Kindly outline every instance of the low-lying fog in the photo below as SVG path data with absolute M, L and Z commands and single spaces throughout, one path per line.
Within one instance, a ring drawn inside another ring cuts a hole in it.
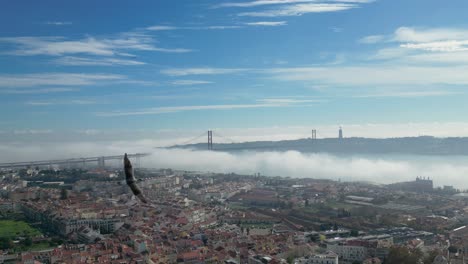
M 151 156 L 141 159 L 141 165 L 145 167 L 164 168 L 210 172 L 253 174 L 258 172 L 263 175 L 278 176 L 325 178 L 346 181 L 369 181 L 377 183 L 389 183 L 413 180 L 418 176 L 429 177 L 434 180 L 435 186 L 452 185 L 456 188 L 468 189 L 468 156 L 426 156 L 404 155 L 388 155 L 368 156 L 364 155 L 340 156 L 325 154 L 300 153 L 295 151 L 277 152 L 245 152 L 231 153 L 212 151 L 199 151 L 184 149 L 153 149 L 147 147 L 149 142 L 141 142 L 130 146 L 125 142 L 101 143 L 62 143 L 58 145 L 49 143 L 30 145 L 0 144 L 0 162 L 39 160 L 54 158 L 73 158 L 106 155 L 114 155 L 120 153 L 152 152 Z

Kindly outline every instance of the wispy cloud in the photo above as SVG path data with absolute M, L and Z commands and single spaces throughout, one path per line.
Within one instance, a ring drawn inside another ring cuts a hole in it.
M 156 25 L 148 27 L 145 29 L 152 31 L 159 31 L 180 30 L 216 30 L 233 29 L 237 29 L 242 28 L 242 26 L 236 25 L 219 25 L 199 26 L 169 26 L 159 25 Z
M 325 84 L 345 86 L 374 85 L 433 85 L 441 84 L 464 85 L 468 84 L 467 66 L 456 66 L 452 67 L 436 66 L 413 66 L 373 64 L 372 65 L 362 66 L 326 67 L 281 68 L 266 70 L 274 79 L 286 81 L 309 81 L 315 84 Z
M 53 60 L 53 64 L 54 63 L 62 65 L 77 66 L 126 66 L 143 65 L 147 63 L 139 61 L 126 59 L 110 58 L 106 57 L 102 58 L 90 58 L 82 57 L 66 56 Z
M 46 86 L 81 86 L 88 85 L 97 84 L 104 81 L 109 81 L 122 80 L 127 78 L 123 75 L 111 74 L 96 74 L 62 73 L 39 73 L 37 74 L 27 74 L 5 75 L 0 75 L 0 87 L 11 88 L 25 87 Z
M 300 4 L 281 6 L 277 8 L 259 11 L 245 12 L 237 14 L 240 16 L 261 17 L 270 17 L 293 16 L 300 16 L 304 14 L 311 13 L 336 12 L 346 10 L 358 7 L 359 6 L 355 4 L 343 3 L 307 3 L 305 4 Z
M 430 63 L 434 65 L 440 64 L 444 64 L 448 65 L 452 64 L 461 65 L 465 65 L 468 61 L 468 51 L 463 51 L 461 52 L 435 52 L 415 54 L 406 54 L 405 58 L 410 62 L 423 63 Z
M 44 24 L 49 25 L 61 26 L 68 25 L 72 25 L 72 22 L 66 21 L 47 21 L 49 22 L 45 22 Z
M 468 51 L 468 40 L 459 41 L 457 40 L 449 40 L 447 41 L 428 42 L 426 43 L 412 43 L 404 44 L 400 45 L 400 47 L 412 49 L 416 49 L 428 51 L 440 51 L 444 52 L 463 51 Z
M 384 35 L 371 35 L 360 39 L 359 41 L 360 43 L 369 44 L 374 44 L 382 41 L 386 38 L 385 37 Z
M 237 68 L 215 68 L 205 67 L 202 67 L 198 68 L 176 68 L 161 70 L 160 73 L 165 75 L 172 76 L 178 76 L 199 75 L 215 75 L 228 74 L 239 73 L 247 71 L 249 69 Z
M 282 26 L 287 25 L 287 22 L 285 21 L 260 21 L 258 22 L 251 22 L 245 23 L 246 25 L 253 26 Z
M 302 99 L 282 98 L 267 98 L 265 99 L 258 99 L 257 101 L 262 103 L 273 104 L 293 104 L 312 103 L 316 103 L 325 102 L 325 100 L 321 99 Z
M 183 86 L 198 85 L 206 84 L 210 84 L 214 83 L 210 81 L 198 80 L 176 80 L 172 82 L 171 83 L 171 84 L 179 86 Z
M 79 91 L 79 89 L 75 88 L 42 88 L 38 89 L 26 89 L 28 90 L 23 89 L 7 90 L 0 90 L 0 93 L 9 94 L 44 94 L 53 93 L 72 92 Z
M 330 27 L 331 30 L 335 33 L 341 33 L 343 30 L 343 28 L 337 27 Z
M 362 38 L 359 42 L 369 44 L 379 43 L 381 45 L 386 45 L 386 47 L 380 49 L 369 59 L 392 60 L 403 60 L 413 63 L 424 63 L 431 62 L 435 64 L 446 63 L 444 64 L 452 63 L 459 64 L 466 63 L 468 58 L 468 30 L 459 28 L 428 28 L 398 27 L 392 34 L 384 35 L 373 35 Z
M 370 94 L 358 95 L 352 97 L 357 98 L 378 98 L 391 97 L 408 98 L 419 97 L 442 96 L 446 96 L 460 94 L 459 92 L 441 90 L 429 91 L 411 91 L 391 92 L 387 92 Z
M 12 132 L 16 135 L 25 135 L 30 134 L 28 135 L 45 134 L 49 134 L 53 133 L 53 131 L 48 129 L 25 129 L 21 130 L 15 130 Z
M 353 3 L 369 3 L 375 1 L 373 0 L 332 0 L 328 1 L 324 0 L 255 0 L 257 1 L 235 2 L 230 2 L 219 4 L 214 6 L 215 8 L 224 7 L 252 7 L 272 5 L 282 5 L 302 3 L 311 3 L 330 2 Z
M 127 55 L 126 51 L 130 50 L 139 51 L 151 51 L 171 53 L 181 53 L 190 52 L 190 49 L 178 48 L 161 48 L 154 45 L 154 39 L 150 36 L 142 34 L 124 34 L 115 38 L 99 38 L 89 37 L 77 40 L 71 40 L 61 37 L 6 37 L 0 38 L 0 43 L 8 44 L 12 44 L 12 50 L 5 52 L 7 54 L 25 56 L 41 55 L 58 56 L 70 54 L 85 54 L 99 56 L 106 56 Z
M 251 104 L 229 104 L 207 105 L 176 106 L 162 107 L 150 108 L 133 111 L 129 111 L 121 112 L 121 111 L 102 113 L 97 113 L 97 116 L 105 117 L 120 116 L 145 115 L 165 114 L 170 113 L 185 112 L 189 111 L 212 110 L 231 110 L 238 109 L 261 108 L 288 107 L 289 106 L 297 105 L 301 103 L 311 103 L 306 100 L 284 100 L 264 99 L 263 101 L 259 99 L 259 103 Z
M 98 102 L 94 100 L 76 99 L 72 100 L 62 100 L 42 101 L 31 101 L 25 102 L 26 105 L 33 106 L 41 106 L 60 105 L 86 105 L 97 104 Z
M 260 0 L 256 1 L 238 2 L 229 2 L 220 4 L 215 6 L 216 7 L 251 7 L 267 5 L 287 4 L 296 3 L 314 2 L 317 0 Z
M 219 30 L 234 29 L 238 29 L 245 28 L 245 26 L 280 26 L 287 25 L 287 21 L 261 21 L 257 22 L 248 22 L 244 23 L 241 25 L 218 25 L 196 26 L 174 26 L 156 25 L 145 28 L 150 31 L 164 31 L 187 30 Z
M 456 28 L 423 28 L 403 27 L 399 27 L 394 33 L 389 40 L 400 42 L 414 42 L 418 43 L 433 42 L 448 40 L 464 40 L 468 39 L 468 30 Z
M 364 37 L 360 41 L 364 43 L 368 43 L 371 44 L 381 42 L 385 42 L 389 43 L 393 42 L 406 43 L 429 43 L 433 42 L 456 41 L 461 41 L 468 40 L 468 30 L 460 28 L 427 28 L 405 27 L 398 27 L 392 34 L 384 35 L 372 35 Z
M 156 25 L 152 26 L 146 28 L 147 30 L 158 31 L 159 31 L 176 30 L 180 28 L 173 26 Z

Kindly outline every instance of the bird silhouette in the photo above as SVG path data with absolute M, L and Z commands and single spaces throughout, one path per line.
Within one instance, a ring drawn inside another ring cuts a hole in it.
M 143 196 L 142 192 L 136 183 L 137 181 L 134 176 L 133 173 L 133 168 L 131 163 L 127 156 L 127 153 L 125 153 L 124 158 L 124 170 L 126 178 L 126 183 L 130 188 L 135 196 L 139 198 L 144 204 L 148 203 L 147 199 Z

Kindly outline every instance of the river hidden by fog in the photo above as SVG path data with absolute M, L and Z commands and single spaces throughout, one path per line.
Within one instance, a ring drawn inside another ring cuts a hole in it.
M 345 154 L 309 153 L 302 153 L 295 151 L 242 151 L 231 153 L 216 151 L 181 149 L 153 149 L 152 142 L 142 141 L 131 142 L 123 141 L 114 143 L 102 142 L 61 143 L 58 147 L 56 143 L 45 142 L 38 144 L 0 144 L 0 160 L 4 162 L 87 157 L 128 153 L 151 153 L 151 155 L 141 159 L 141 165 L 145 167 L 158 168 L 168 168 L 193 171 L 250 174 L 259 173 L 270 176 L 281 176 L 323 178 L 346 181 L 368 181 L 376 183 L 390 183 L 413 180 L 417 177 L 429 177 L 434 180 L 434 186 L 452 185 L 456 188 L 463 189 L 468 189 L 468 156 L 446 155 L 439 156 L 431 155 L 370 154 Z M 105 164 L 116 166 L 121 166 L 121 161 L 109 162 Z
M 414 155 L 381 154 L 365 155 L 347 155 L 302 153 L 295 151 L 287 151 L 259 152 L 249 151 L 232 153 L 184 149 L 158 149 L 143 162 L 145 166 L 170 168 L 188 170 L 219 172 L 228 173 L 232 172 L 250 174 L 259 172 L 263 175 L 278 176 L 325 178 L 346 181 L 368 181 L 376 183 L 389 183 L 414 180 L 417 176 L 428 177 L 434 180 L 434 186 L 452 185 L 456 188 L 464 189 L 468 188 L 468 182 L 466 178 L 468 174 L 468 156 L 436 156 Z

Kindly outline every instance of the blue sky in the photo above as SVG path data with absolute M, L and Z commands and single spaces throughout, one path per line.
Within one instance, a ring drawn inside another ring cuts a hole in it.
M 446 127 L 441 135 L 461 135 L 452 124 L 465 122 L 468 111 L 466 88 L 468 84 L 468 24 L 466 17 L 468 2 L 462 0 L 446 1 L 426 0 L 309 0 L 173 1 L 138 1 L 138 5 L 127 1 L 5 1 L 0 11 L 0 117 L 0 133 L 6 134 L 8 140 L 23 140 L 24 135 L 49 134 L 49 138 L 67 138 L 66 134 L 84 137 L 104 131 L 113 132 L 137 130 L 146 131 L 203 131 L 211 128 L 228 129 L 256 129 L 272 127 L 302 127 L 306 131 L 313 127 L 346 125 L 387 124 L 381 129 L 365 136 L 382 136 L 381 132 L 393 125 L 422 123 L 419 134 L 430 134 L 433 128 Z

